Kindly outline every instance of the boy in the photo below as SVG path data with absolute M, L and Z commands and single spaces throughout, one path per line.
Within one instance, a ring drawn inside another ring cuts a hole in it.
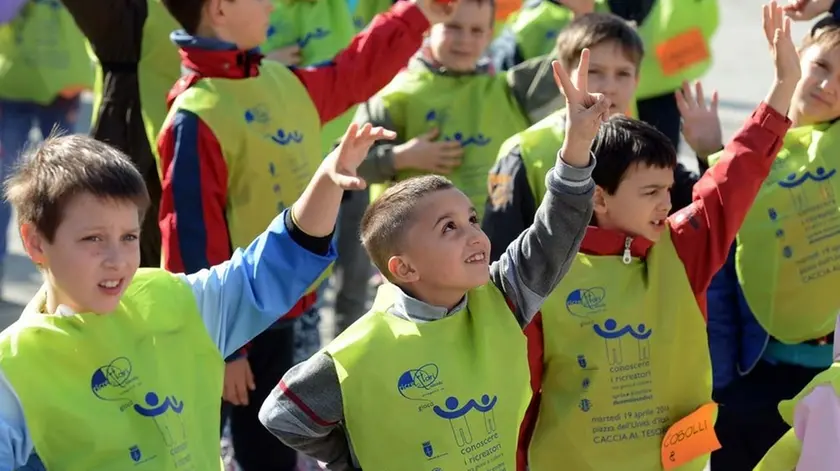
M 463 470 L 480 468 L 514 469 L 519 425 L 531 395 L 528 383 L 525 339 L 521 332 L 539 308 L 544 297 L 563 276 L 591 213 L 592 183 L 589 176 L 593 163 L 588 156 L 592 138 L 609 108 L 609 99 L 586 92 L 586 67 L 577 74 L 577 90 L 564 75 L 561 83 L 569 102 L 566 140 L 547 179 L 548 192 L 533 224 L 488 271 L 490 242 L 480 229 L 473 203 L 447 179 L 439 176 L 418 177 L 396 184 L 370 205 L 362 222 L 362 241 L 373 262 L 390 282 L 379 289 L 373 308 L 321 352 L 289 371 L 263 406 L 260 415 L 264 424 L 287 445 L 327 463 L 329 470 Z
M 592 176 L 596 183 L 593 219 L 568 276 L 552 292 L 529 330 L 533 378 L 539 379 L 538 421 L 529 416 L 522 428 L 534 427 L 533 439 L 522 448 L 532 471 L 556 470 L 559 462 L 568 470 L 619 469 L 631 471 L 659 469 L 681 432 L 670 427 L 688 415 L 691 424 L 707 423 L 694 431 L 707 438 L 685 455 L 681 450 L 678 470 L 703 470 L 715 442 L 711 429 L 715 407 L 700 407 L 711 402 L 711 368 L 703 323 L 705 291 L 713 275 L 725 261 L 728 248 L 772 164 L 790 123 L 784 115 L 800 75 L 796 51 L 790 38 L 789 23 L 782 23 L 781 9 L 774 8 L 776 16 L 767 16 L 777 78 L 766 100 L 726 148 L 721 163 L 703 176 L 695 187 L 695 202 L 668 218 L 676 152 L 666 136 L 647 124 L 618 115 L 601 127 L 592 150 L 599 162 Z
M 708 290 L 710 347 L 715 376 L 715 395 L 722 406 L 717 427 L 723 448 L 712 455 L 712 466 L 716 469 L 752 469 L 767 451 L 793 424 L 793 416 L 779 416 L 778 403 L 796 395 L 832 364 L 834 347 L 831 334 L 840 305 L 836 287 L 840 279 L 834 265 L 832 248 L 837 246 L 837 237 L 831 229 L 834 216 L 822 216 L 837 212 L 838 181 L 832 170 L 837 167 L 840 103 L 836 98 L 840 92 L 840 25 L 827 17 L 803 42 L 800 48 L 802 79 L 794 94 L 789 115 L 794 127 L 787 135 L 774 167 L 739 233 L 726 265 L 715 277 Z M 809 420 L 811 424 L 832 416 L 827 413 Z M 756 432 L 743 434 L 745 427 Z
M 543 158 L 544 150 L 558 147 L 563 143 L 562 122 L 564 113 L 561 108 L 528 129 L 509 138 L 501 147 L 497 161 L 491 170 L 488 184 L 490 194 L 482 227 L 494 243 L 493 260 L 497 260 L 506 245 L 516 238 L 533 219 L 537 201 L 541 200 L 544 193 L 543 177 L 553 163 Z M 590 13 L 578 17 L 565 28 L 557 39 L 557 59 L 569 69 L 579 60 L 582 49 L 590 49 L 590 89 L 607 95 L 613 104 L 611 114 L 626 113 L 633 107 L 635 93 L 639 80 L 638 70 L 644 54 L 642 40 L 631 26 L 615 15 L 603 13 Z M 716 113 L 702 110 L 699 106 L 688 107 L 686 102 L 683 127 L 690 145 L 698 151 L 698 161 L 702 163 L 709 154 L 716 152 L 723 147 Z M 671 194 L 673 212 L 691 203 L 691 190 L 698 177 L 680 163 L 675 170 L 675 184 Z M 691 99 L 691 90 L 686 86 L 687 97 Z M 709 130 L 708 122 L 718 125 Z M 713 108 L 717 101 L 713 95 Z
M 266 41 L 272 5 L 269 0 L 164 0 L 164 4 L 184 29 L 171 36 L 180 49 L 186 74 L 170 92 L 170 110 L 158 140 L 163 190 L 160 217 L 164 268 L 174 272 L 199 270 L 228 259 L 235 248 L 245 246 L 265 225 L 299 196 L 321 161 L 321 127 L 356 103 L 366 100 L 388 82 L 419 47 L 428 24 L 445 20 L 453 7 L 430 0 L 402 1 L 377 19 L 331 62 L 318 67 L 289 68 L 273 61 L 262 61 L 256 48 Z M 243 351 L 228 359 L 224 398 L 238 407 L 232 412 L 234 447 L 245 470 L 270 468 L 282 470 L 295 454 L 281 448 L 256 419 L 260 404 L 291 364 L 292 330 L 279 326 L 255 338 L 251 358 Z M 305 295 L 289 314 L 293 318 L 314 308 L 315 292 Z
M 33 125 L 37 126 L 43 136 L 47 136 L 54 128 L 73 132 L 78 114 L 81 93 L 92 86 L 93 76 L 90 60 L 85 50 L 84 38 L 70 15 L 58 0 L 5 0 L 0 7 L 0 147 L 0 178 L 4 179 L 12 173 L 20 155 L 27 146 Z M 7 253 L 7 235 L 12 216 L 11 206 L 3 199 L 0 203 L 0 285 L 2 285 L 4 261 Z
M 3 469 L 84 469 L 121 470 L 137 466 L 158 470 L 192 469 L 199 470 L 219 469 L 218 395 L 221 388 L 222 358 L 276 321 L 326 269 L 336 255 L 329 242 L 344 188 L 358 188 L 364 183 L 354 175 L 372 140 L 393 135 L 381 129 L 352 127 L 338 151 L 326 158 L 299 200 L 275 219 L 261 236 L 227 262 L 191 275 L 172 274 L 156 268 L 139 271 L 139 227 L 149 198 L 141 176 L 124 154 L 94 139 L 78 136 L 50 138 L 33 153 L 7 185 L 6 194 L 17 212 L 25 251 L 44 273 L 45 284 L 17 321 L 0 335 L 0 430 L 0 461 Z
M 367 122 L 395 130 L 398 135 L 398 142 L 379 145 L 373 149 L 361 172 L 368 181 L 384 184 L 371 186 L 371 196 L 374 200 L 389 184 L 413 176 L 430 173 L 447 175 L 459 189 L 465 192 L 482 216 L 487 192 L 486 178 L 499 147 L 508 136 L 524 129 L 533 121 L 531 113 L 546 103 L 527 100 L 527 90 L 532 86 L 532 82 L 522 82 L 516 71 L 505 74 L 494 74 L 489 64 L 481 58 L 492 36 L 494 0 L 463 0 L 457 6 L 451 20 L 434 26 L 430 31 L 428 43 L 409 64 L 408 68 L 367 104 L 359 108 L 355 121 L 361 123 Z

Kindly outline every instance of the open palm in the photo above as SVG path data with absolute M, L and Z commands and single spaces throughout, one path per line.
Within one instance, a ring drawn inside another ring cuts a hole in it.
M 365 181 L 357 175 L 357 169 L 364 160 L 373 144 L 379 140 L 391 140 L 396 137 L 396 133 L 381 127 L 374 127 L 368 123 L 361 126 L 353 122 L 348 129 L 337 148 L 327 158 L 333 160 L 327 171 L 335 184 L 346 190 L 355 190 L 364 189 L 366 185 Z

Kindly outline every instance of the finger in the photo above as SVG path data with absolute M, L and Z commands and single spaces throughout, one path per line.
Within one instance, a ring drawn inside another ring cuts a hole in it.
M 359 127 L 358 123 L 353 122 L 349 126 L 341 140 L 340 147 L 346 142 L 351 141 L 356 135 L 358 131 Z
M 222 396 L 224 400 L 233 404 L 235 399 L 234 395 L 232 393 L 230 386 L 229 386 L 226 381 L 223 387 L 223 394 Z
M 361 190 L 366 187 L 366 183 L 363 178 L 346 175 L 335 175 L 335 184 L 341 188 L 345 190 Z
M 574 84 L 577 90 L 582 94 L 588 94 L 588 78 L 589 60 L 590 52 L 588 48 L 584 48 L 581 52 L 575 80 Z
M 770 6 L 766 4 L 762 6 L 762 26 L 764 30 L 766 40 L 768 41 L 768 44 L 773 45 L 774 31 L 770 11 Z
M 256 387 L 255 384 L 255 380 L 251 369 L 249 366 L 246 370 L 246 378 L 247 386 L 250 391 L 254 391 Z
M 710 111 L 717 115 L 718 113 L 719 99 L 719 95 L 717 90 L 713 90 L 712 96 L 711 99 Z
M 360 127 L 358 128 L 354 136 L 354 140 L 357 140 L 362 138 L 367 135 L 371 132 L 372 127 L 371 123 L 365 123 Z
M 684 101 L 689 111 L 696 107 L 696 102 L 690 83 L 687 81 L 683 81 L 681 89 Z
M 701 82 L 697 81 L 695 84 L 696 99 L 697 107 L 703 110 L 706 110 L 706 105 L 703 87 Z
M 462 156 L 464 151 L 463 147 L 457 146 L 459 147 L 446 147 L 438 149 L 438 156 L 449 158 L 458 158 Z
M 684 94 L 683 94 L 682 90 L 677 90 L 675 93 L 676 103 L 681 116 L 684 118 L 688 115 L 689 111 L 689 105 L 685 98 Z
M 391 140 L 396 138 L 396 132 L 386 129 L 382 127 L 376 127 L 368 130 L 368 134 L 364 137 L 371 142 L 378 140 Z
M 435 127 L 434 127 L 426 133 L 419 137 L 422 139 L 428 141 L 432 141 L 436 139 L 439 135 L 439 128 Z
M 239 402 L 239 405 L 246 406 L 248 405 L 248 393 L 245 381 L 237 381 L 236 386 L 236 395 Z
M 453 169 L 452 167 L 442 164 L 436 164 L 432 170 L 434 174 L 445 175 L 450 174 Z
M 605 95 L 601 94 L 592 94 L 596 99 L 595 103 L 586 111 L 593 117 L 598 116 L 601 121 L 606 121 L 609 117 L 609 110 L 611 105 L 611 101 Z
M 787 18 L 784 18 L 782 26 L 785 37 L 787 39 L 792 41 L 791 34 L 791 18 L 785 17 Z
M 552 65 L 555 82 L 562 93 L 568 102 L 577 102 L 578 98 L 576 94 L 576 90 L 570 79 L 568 74 L 558 61 L 553 61 Z

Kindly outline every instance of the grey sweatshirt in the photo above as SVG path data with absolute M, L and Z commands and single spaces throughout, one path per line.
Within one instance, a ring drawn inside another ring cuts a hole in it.
M 567 272 L 578 250 L 591 216 L 594 185 L 591 175 L 595 163 L 593 157 L 586 168 L 575 168 L 560 162 L 546 177 L 547 192 L 535 216 L 533 224 L 511 243 L 499 260 L 490 266 L 491 282 L 501 290 L 514 307 L 512 314 L 523 329 L 530 322 L 548 296 Z M 262 423 L 287 446 L 328 464 L 327 469 L 334 471 L 348 471 L 361 469 L 355 459 L 345 431 L 341 388 L 333 359 L 324 350 L 288 371 L 263 404 L 259 416 Z M 467 307 L 467 296 L 452 310 L 423 303 L 399 290 L 399 297 L 388 313 L 416 323 L 432 322 L 456 314 Z

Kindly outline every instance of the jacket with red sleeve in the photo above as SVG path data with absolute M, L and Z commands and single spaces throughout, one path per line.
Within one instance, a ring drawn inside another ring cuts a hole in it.
M 706 314 L 706 291 L 713 277 L 726 262 L 730 248 L 763 182 L 766 178 L 791 124 L 787 117 L 762 103 L 727 145 L 719 162 L 707 171 L 694 187 L 692 204 L 668 217 L 673 244 L 685 268 L 690 285 L 705 320 Z M 543 369 L 543 347 L 541 314 L 538 314 L 527 330 L 532 387 L 535 393 L 522 426 L 518 461 L 522 470 L 527 456 L 527 450 L 539 407 L 539 394 Z M 581 252 L 592 255 L 619 256 L 624 252 L 626 233 L 590 226 L 581 245 Z M 653 242 L 642 238 L 635 238 L 630 247 L 632 256 L 644 259 Z
M 190 273 L 226 261 L 233 254 L 225 214 L 228 175 L 220 144 L 210 128 L 195 114 L 185 110 L 178 110 L 161 131 L 158 142 L 163 188 L 159 221 L 162 237 L 163 265 L 169 271 Z M 347 49 L 338 54 L 333 61 L 313 67 L 291 69 L 307 90 L 318 112 L 322 124 L 339 116 L 352 106 L 368 99 L 391 80 L 420 46 L 430 23 L 414 3 L 398 2 L 389 11 L 375 17 L 368 28 L 353 39 Z M 258 52 L 237 50 L 234 45 L 217 40 L 190 36 L 181 31 L 173 33 L 172 39 L 180 48 L 184 75 L 174 86 L 168 97 L 170 105 L 178 95 L 203 77 L 218 77 L 243 80 L 258 75 L 262 57 Z M 314 303 L 314 295 L 307 295 L 288 315 L 300 314 Z

